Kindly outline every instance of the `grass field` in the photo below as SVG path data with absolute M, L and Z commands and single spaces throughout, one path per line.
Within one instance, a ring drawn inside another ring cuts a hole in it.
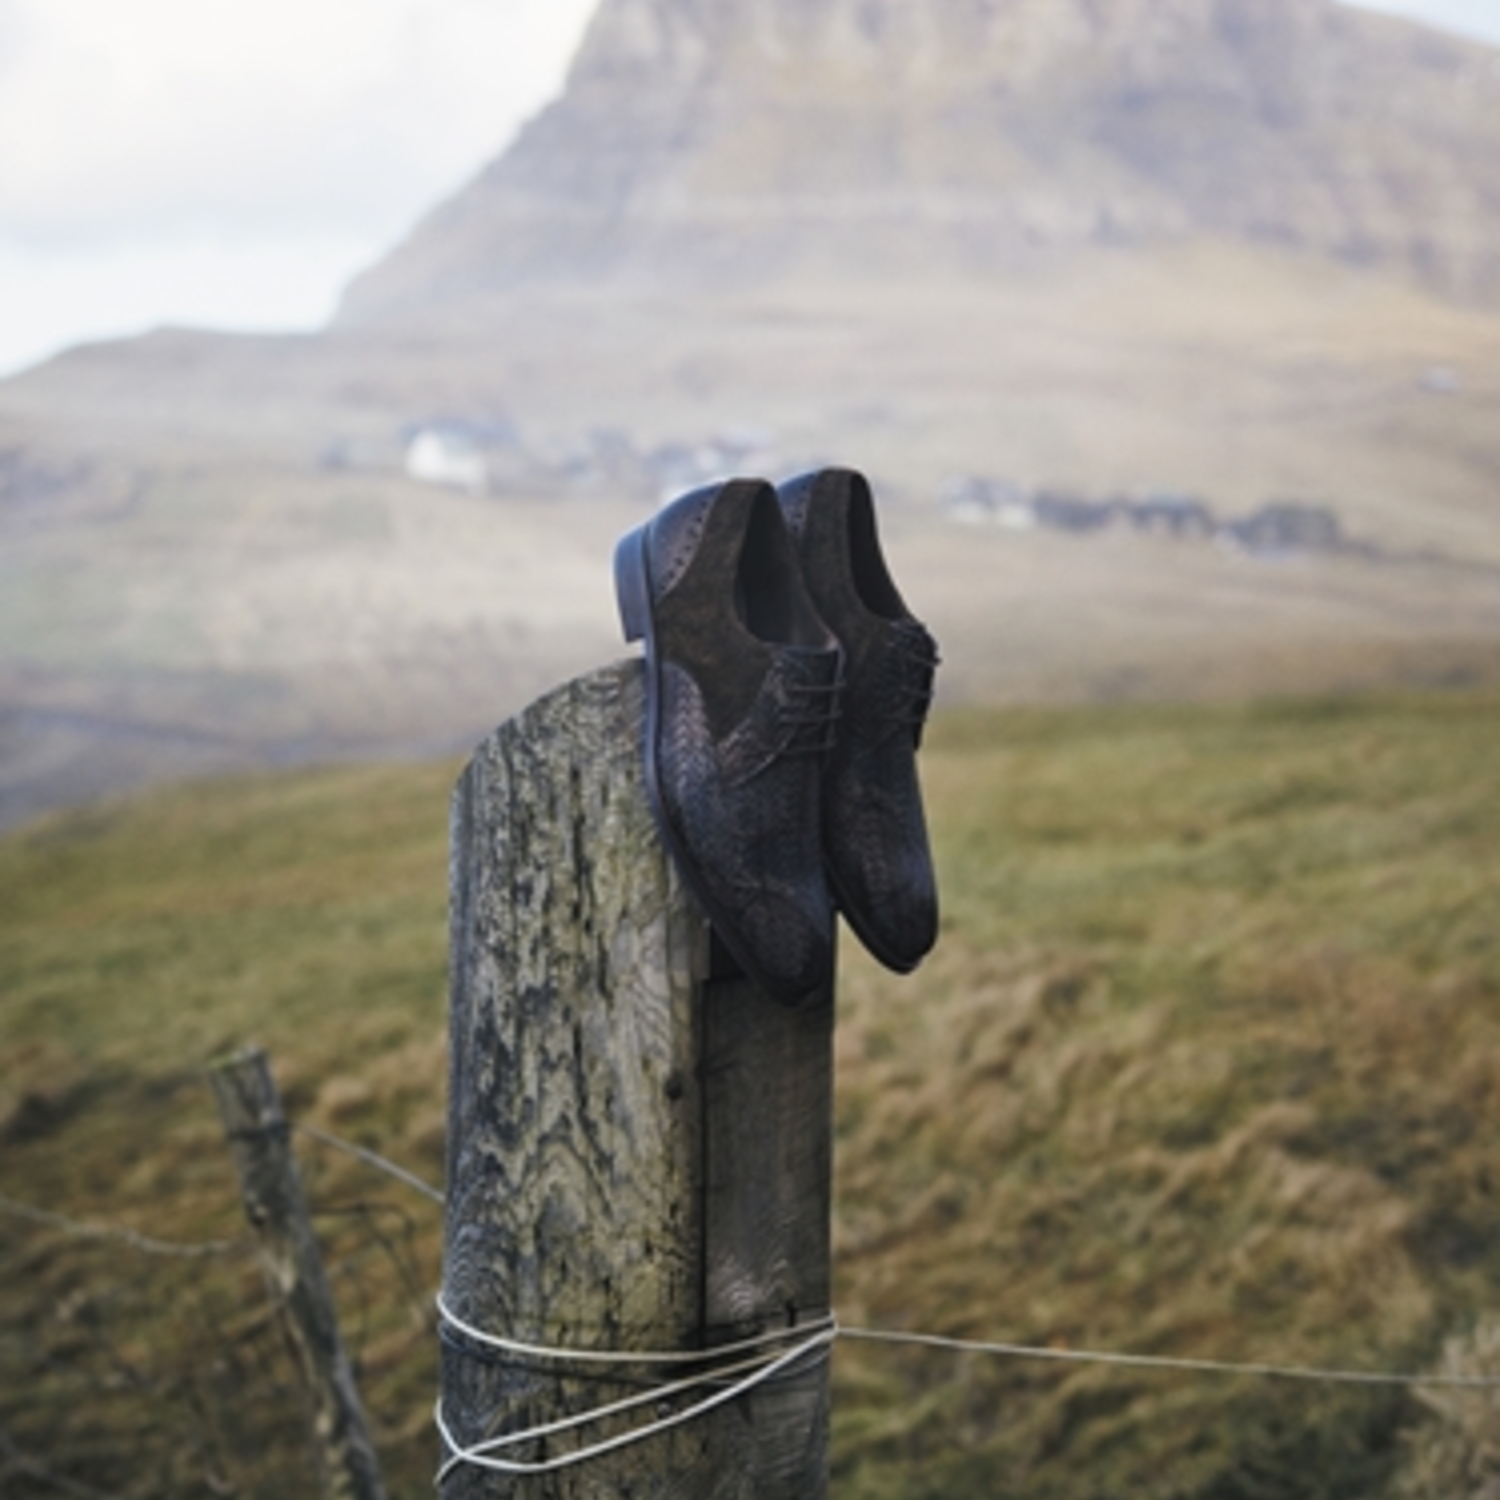
M 924 766 L 945 904 L 942 945 L 916 977 L 896 980 L 846 946 L 839 1017 L 835 1285 L 844 1322 L 1074 1348 L 1372 1368 L 1425 1368 L 1492 1310 L 1500 1285 L 1500 944 L 1500 699 L 1458 695 L 1239 706 L 951 712 L 933 725 Z M 456 767 L 342 770 L 190 787 L 46 820 L 0 843 L 0 1194 L 65 1214 L 186 1242 L 240 1234 L 235 1187 L 201 1071 L 208 1058 L 244 1040 L 268 1046 L 294 1117 L 373 1146 L 436 1182 L 443 1164 L 446 795 Z M 841 1500 L 1024 1495 L 1030 1500 L 1376 1499 L 1410 1493 L 1437 1423 L 1407 1392 L 1142 1373 L 848 1345 L 836 1357 L 835 1495 Z M 290 1369 L 246 1260 L 171 1261 L 0 1214 L 0 1487 L 21 1499 L 58 1492 L 40 1468 L 114 1496 L 285 1495 L 310 1486 Z M 429 1204 L 304 1138 L 300 1147 L 393 1494 L 426 1494 L 436 1449 L 426 1424 L 437 1377 L 427 1295 L 437 1278 L 437 1214 Z

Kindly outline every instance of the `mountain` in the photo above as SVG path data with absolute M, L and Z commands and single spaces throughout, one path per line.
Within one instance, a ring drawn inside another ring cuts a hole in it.
M 1494 51 L 1313 0 L 604 0 L 560 99 L 494 164 L 352 288 L 336 324 L 318 335 L 249 337 L 180 330 L 75 350 L 0 386 L 0 827 L 51 804 L 155 779 L 253 764 L 460 750 L 542 689 L 621 650 L 608 570 L 614 540 L 671 491 L 730 470 L 779 477 L 816 461 L 865 469 L 881 497 L 883 539 L 907 597 L 943 642 L 947 701 L 1237 697 L 1500 680 L 1500 80 Z M 409 468 L 413 442 L 437 433 L 482 446 L 486 482 L 442 489 Z M 1312 550 L 1241 545 L 1279 515 L 1336 541 Z
M 1155 243 L 1211 234 L 1306 250 L 1354 264 L 1408 268 L 1444 290 L 1488 297 L 1500 288 L 1500 55 L 1488 47 L 1321 0 L 603 0 L 561 97 L 467 188 L 429 216 L 403 245 L 349 288 L 340 317 L 346 326 L 406 322 L 465 311 L 518 285 L 555 282 L 747 283 L 808 271 L 902 279 L 992 273 L 1063 245 Z

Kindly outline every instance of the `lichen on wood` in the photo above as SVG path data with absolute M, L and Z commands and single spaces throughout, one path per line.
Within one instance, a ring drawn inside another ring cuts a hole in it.
M 622 663 L 566 684 L 496 731 L 478 750 L 453 794 L 450 1139 L 444 1297 L 457 1317 L 508 1339 L 565 1350 L 685 1351 L 813 1320 L 827 1313 L 831 996 L 805 1013 L 784 1010 L 743 980 L 710 980 L 709 929 L 664 854 L 646 799 L 640 749 L 645 688 L 639 663 Z M 586 1464 L 540 1476 L 506 1476 L 460 1466 L 443 1483 L 445 1500 L 503 1496 L 555 1500 L 618 1496 L 672 1500 L 815 1500 L 826 1491 L 827 1365 L 766 1386 L 710 1416 Z M 472 1348 L 450 1332 L 442 1355 L 445 1416 L 463 1443 L 536 1425 L 640 1391 L 651 1374 L 634 1368 L 615 1374 Z M 578 1445 L 568 1434 L 509 1455 L 533 1463 Z M 590 1442 L 642 1420 L 639 1415 L 581 1433 Z

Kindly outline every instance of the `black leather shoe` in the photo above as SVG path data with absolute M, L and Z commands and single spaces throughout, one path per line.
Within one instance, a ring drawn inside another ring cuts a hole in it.
M 909 612 L 889 574 L 880 549 L 870 486 L 861 475 L 844 469 L 825 469 L 787 481 L 778 492 L 814 605 L 844 650 L 846 687 L 833 750 L 825 769 L 823 806 L 824 856 L 836 898 L 854 932 L 877 959 L 898 972 L 910 972 L 931 948 L 937 936 L 937 894 L 915 761 L 931 699 L 938 651 L 930 634 Z
M 682 496 L 619 542 L 614 559 L 617 593 L 626 639 L 645 639 L 646 699 L 645 769 L 648 792 L 667 849 L 729 951 L 749 976 L 780 1001 L 797 1005 L 828 985 L 833 969 L 834 917 L 819 845 L 821 777 L 837 717 L 842 654 L 808 598 L 774 489 L 759 480 L 734 480 Z

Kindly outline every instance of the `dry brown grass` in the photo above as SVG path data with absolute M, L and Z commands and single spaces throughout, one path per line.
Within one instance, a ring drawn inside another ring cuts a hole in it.
M 942 947 L 920 980 L 901 982 L 851 961 L 840 1028 L 839 1295 L 846 1320 L 1053 1346 L 1374 1369 L 1421 1363 L 1439 1330 L 1473 1316 L 1493 1293 L 1496 1156 L 1485 1123 L 1500 1089 L 1500 962 L 1491 919 L 1500 884 L 1493 704 L 1464 732 L 1442 704 L 1315 711 L 950 717 L 928 765 L 949 906 Z M 1012 1481 L 1029 1496 L 1376 1494 L 1395 1455 L 1391 1434 L 1413 1408 L 1392 1395 L 1052 1366 L 856 1349 L 841 1355 L 840 1468 L 849 1495 L 1001 1494 Z
M 924 760 L 946 909 L 941 946 L 916 977 L 897 980 L 847 946 L 838 1027 L 837 1298 L 846 1322 L 1052 1345 L 1369 1368 L 1421 1367 L 1492 1308 L 1500 1285 L 1500 1151 L 1491 1122 L 1500 1096 L 1500 701 L 1459 696 L 1242 707 L 1141 707 L 949 713 L 935 724 Z M 237 1233 L 234 1184 L 199 1068 L 219 1048 L 253 1038 L 270 1046 L 294 1116 L 380 1149 L 434 1181 L 442 1175 L 444 814 L 451 769 L 361 769 L 192 788 L 51 820 L 0 844 L 1 1192 L 182 1240 Z M 1314 1388 L 846 1346 L 836 1359 L 836 1494 L 847 1500 L 1023 1494 L 1044 1499 L 1369 1500 L 1389 1490 L 1427 1411 L 1401 1392 Z M 0 1429 L 71 1476 L 125 1495 L 201 1493 L 206 1475 L 269 1498 L 306 1482 L 291 1374 L 255 1314 L 264 1303 L 249 1267 L 191 1276 L 0 1219 Z M 384 1458 L 400 1496 L 426 1492 L 435 1345 L 424 1298 L 437 1276 L 437 1214 L 360 1166 L 307 1142 L 302 1149 Z M 164 1433 L 171 1463 L 138 1436 Z

